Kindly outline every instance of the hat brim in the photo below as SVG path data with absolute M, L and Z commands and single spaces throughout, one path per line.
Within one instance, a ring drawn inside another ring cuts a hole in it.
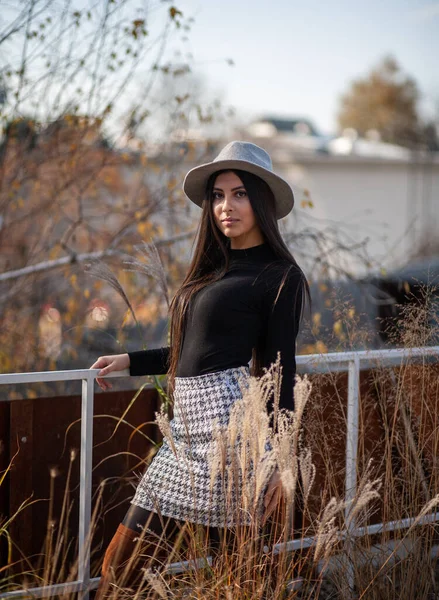
M 286 216 L 292 209 L 294 205 L 294 194 L 290 185 L 283 179 L 274 173 L 249 161 L 233 159 L 228 160 L 222 160 L 204 164 L 194 168 L 189 171 L 186 176 L 183 183 L 183 189 L 188 198 L 201 208 L 204 200 L 206 188 L 209 177 L 215 172 L 226 169 L 234 169 L 246 171 L 258 176 L 268 184 L 274 195 L 276 202 L 276 217 L 278 220 Z

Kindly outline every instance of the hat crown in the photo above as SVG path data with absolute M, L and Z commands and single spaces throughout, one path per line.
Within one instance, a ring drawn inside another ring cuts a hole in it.
M 237 160 L 252 163 L 270 171 L 273 171 L 272 163 L 270 155 L 263 149 L 253 143 L 240 141 L 232 141 L 224 147 L 218 156 L 212 161 L 215 162 L 226 160 Z
M 235 140 L 227 144 L 212 161 L 193 168 L 186 174 L 183 184 L 184 192 L 190 200 L 202 208 L 206 198 L 207 186 L 209 182 L 209 178 L 221 171 L 228 170 L 240 170 L 245 171 L 262 179 L 269 187 L 274 195 L 276 206 L 276 218 L 280 219 L 286 216 L 294 206 L 294 193 L 288 182 L 273 171 L 271 156 L 262 148 L 250 142 L 240 141 Z

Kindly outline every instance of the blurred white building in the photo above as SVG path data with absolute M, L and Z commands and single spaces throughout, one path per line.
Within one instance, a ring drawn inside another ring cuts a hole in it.
M 296 193 L 295 211 L 283 220 L 287 231 L 306 227 L 321 230 L 337 226 L 349 234 L 353 243 L 367 240 L 367 250 L 373 263 L 386 268 L 392 268 L 404 263 L 409 255 L 420 245 L 426 246 L 428 240 L 439 245 L 439 154 L 421 150 L 414 152 L 407 148 L 382 142 L 377 131 L 369 131 L 366 138 L 360 138 L 354 129 L 346 129 L 341 136 L 321 136 L 312 123 L 305 119 L 279 119 L 266 117 L 253 123 L 241 132 L 255 143 L 267 149 L 272 155 L 275 170 L 291 183 Z M 354 264 L 354 270 L 362 269 L 359 264 Z
M 296 201 L 294 211 L 279 223 L 281 230 L 285 235 L 295 234 L 300 241 L 305 231 L 311 236 L 330 232 L 324 251 L 334 251 L 331 247 L 338 230 L 340 243 L 352 247 L 363 245 L 362 260 L 357 260 L 351 252 L 346 252 L 344 268 L 357 275 L 367 270 L 368 256 L 372 267 L 397 268 L 423 243 L 425 247 L 428 240 L 439 245 L 439 154 L 425 151 L 413 152 L 406 148 L 381 142 L 378 132 L 371 130 L 365 138 L 359 138 L 354 129 L 347 129 L 339 136 L 321 135 L 308 119 L 284 119 L 264 117 L 237 131 L 233 138 L 251 141 L 265 148 L 272 156 L 275 171 L 289 181 L 295 191 Z M 152 158 L 168 170 L 170 164 L 180 191 L 184 175 L 192 166 L 210 161 L 231 138 L 206 140 L 195 131 L 185 139 L 169 140 L 150 149 Z M 160 218 L 165 237 L 175 232 L 175 223 L 181 232 L 196 228 L 202 210 L 182 196 L 179 205 L 171 203 Z M 161 189 L 163 172 L 160 168 L 154 176 L 160 201 L 167 203 L 166 192 Z M 191 244 L 181 243 L 180 249 L 183 254 L 187 253 Z

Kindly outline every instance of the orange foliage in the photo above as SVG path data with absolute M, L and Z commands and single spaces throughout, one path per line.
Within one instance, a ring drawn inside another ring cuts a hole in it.
M 137 155 L 117 152 L 109 148 L 102 138 L 99 121 L 67 115 L 64 119 L 39 129 L 31 121 L 21 121 L 11 125 L 0 152 L 0 213 L 3 219 L 0 231 L 0 267 L 3 272 L 82 253 L 106 250 L 117 234 L 123 233 L 122 241 L 117 244 L 117 250 L 131 252 L 133 245 L 159 236 L 163 230 L 149 220 L 159 208 L 152 203 L 144 180 L 145 164 Z M 85 263 L 71 264 L 4 284 L 0 291 L 4 294 L 0 322 L 0 370 L 6 372 L 47 369 L 51 359 L 44 350 L 48 346 L 39 337 L 49 334 L 40 331 L 40 307 L 48 303 L 59 311 L 62 320 L 64 349 L 70 357 L 75 355 L 75 347 L 90 330 L 86 328 L 91 298 L 100 298 L 109 304 L 116 326 L 121 326 L 126 307 L 114 291 L 107 285 L 84 272 Z M 144 293 L 135 277 L 125 277 L 123 286 L 135 305 Z M 154 293 L 155 285 L 152 281 L 147 293 Z M 157 310 L 149 318 L 158 318 Z

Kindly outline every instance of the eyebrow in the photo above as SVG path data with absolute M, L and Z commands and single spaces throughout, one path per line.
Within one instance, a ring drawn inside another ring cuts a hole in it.
M 244 185 L 240 185 L 240 186 L 234 188 L 233 187 L 231 191 L 235 191 L 241 189 L 245 189 L 245 187 Z M 223 191 L 223 189 L 218 187 L 215 187 L 213 188 L 214 190 Z

